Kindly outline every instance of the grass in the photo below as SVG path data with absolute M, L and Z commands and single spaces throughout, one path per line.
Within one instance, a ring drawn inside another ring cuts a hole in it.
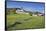
M 44 21 L 45 23 L 44 18 L 44 16 L 32 16 L 25 14 L 10 14 L 12 15 L 7 15 L 7 27 L 11 27 L 7 29 L 14 29 L 12 30 L 21 29 L 35 29 L 44 28 L 45 26 Z M 16 22 L 20 22 L 22 24 L 16 24 Z M 14 23 L 14 27 L 13 25 Z

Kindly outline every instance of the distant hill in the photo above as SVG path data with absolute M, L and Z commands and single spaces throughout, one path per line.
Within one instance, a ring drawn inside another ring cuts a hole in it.
M 26 10 L 19 8 L 10 8 L 6 8 L 7 12 L 11 10 L 17 11 L 19 9 L 19 11 L 20 13 L 22 9 L 23 11 L 22 12 L 28 13 L 32 12 L 31 13 L 37 14 L 36 13 L 40 14 L 44 14 L 40 12 L 35 11 L 37 12 L 27 11 Z

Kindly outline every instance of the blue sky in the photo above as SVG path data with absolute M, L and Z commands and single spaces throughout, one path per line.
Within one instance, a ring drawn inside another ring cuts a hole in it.
M 24 10 L 31 11 L 37 11 L 45 13 L 44 12 L 45 8 L 45 4 L 43 3 L 31 2 L 26 3 L 28 2 L 17 2 L 7 1 L 7 8 L 19 8 L 23 7 Z

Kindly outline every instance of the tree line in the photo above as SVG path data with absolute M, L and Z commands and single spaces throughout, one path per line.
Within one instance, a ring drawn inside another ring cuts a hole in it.
M 17 14 L 16 11 L 16 9 L 12 8 L 8 9 L 7 8 L 6 14 Z M 37 12 L 33 12 L 24 10 L 24 12 L 28 12 L 31 17 L 33 13 L 34 14 L 38 14 L 42 12 L 35 11 Z

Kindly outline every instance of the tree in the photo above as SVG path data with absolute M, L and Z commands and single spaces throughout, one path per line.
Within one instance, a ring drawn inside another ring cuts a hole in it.
M 10 10 L 7 10 L 6 13 L 7 15 L 10 14 Z
M 42 13 L 37 11 L 33 14 L 40 14 Z
M 29 14 L 31 17 L 33 13 L 31 12 L 29 12 Z
M 38 14 L 41 13 L 37 11 L 35 12 L 34 13 L 34 14 Z
M 16 14 L 16 10 L 14 8 L 13 10 L 14 14 Z

